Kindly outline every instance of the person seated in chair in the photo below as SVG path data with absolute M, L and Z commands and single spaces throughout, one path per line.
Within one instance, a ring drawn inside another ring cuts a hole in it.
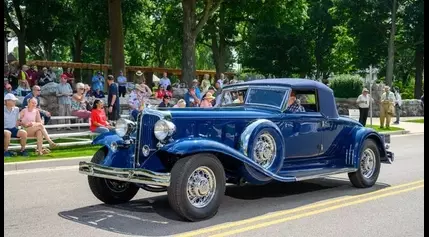
M 300 105 L 298 99 L 297 101 L 296 95 L 294 91 L 291 91 L 288 101 L 288 103 L 287 107 L 286 112 L 292 113 L 301 112 L 305 112 L 305 108 Z

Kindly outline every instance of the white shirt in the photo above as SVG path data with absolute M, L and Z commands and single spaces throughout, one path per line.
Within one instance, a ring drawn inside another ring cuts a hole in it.
M 359 95 L 356 101 L 356 104 L 357 102 L 359 108 L 369 108 L 370 98 L 373 103 L 374 100 L 367 94 L 365 97 L 362 93 L 361 95 Z
M 402 99 L 400 93 L 397 93 L 396 91 L 395 95 L 396 101 L 395 101 L 398 106 L 401 107 L 402 105 Z
M 387 100 L 393 103 L 395 102 L 395 96 L 393 92 L 389 91 L 390 92 L 384 92 L 381 97 L 381 100 L 382 102 Z

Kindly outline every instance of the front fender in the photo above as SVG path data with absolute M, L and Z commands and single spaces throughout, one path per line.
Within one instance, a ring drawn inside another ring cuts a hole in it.
M 289 182 L 296 181 L 296 177 L 285 176 L 287 177 L 281 177 L 268 170 L 262 168 L 255 162 L 251 159 L 240 152 L 226 145 L 216 141 L 210 139 L 204 138 L 183 138 L 175 141 L 166 145 L 159 149 L 169 153 L 183 156 L 197 153 L 212 152 L 221 153 L 236 159 L 250 166 L 256 170 L 274 179 L 279 180 L 285 182 Z
M 123 139 L 118 135 L 114 132 L 109 132 L 100 134 L 96 137 L 95 137 L 92 143 L 92 145 L 101 145 L 109 147 L 109 150 L 112 143 L 115 142 L 119 145 L 119 144 L 123 144 Z

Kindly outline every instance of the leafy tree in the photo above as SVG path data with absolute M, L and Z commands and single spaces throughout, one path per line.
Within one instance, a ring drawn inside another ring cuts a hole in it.
M 203 6 L 200 6 L 204 9 L 200 12 L 197 11 L 197 2 L 196 0 L 182 0 L 183 18 L 183 24 L 182 59 L 182 78 L 187 84 L 191 85 L 193 78 L 194 80 L 196 65 L 196 40 L 198 35 L 206 23 L 213 14 L 219 7 L 223 0 L 205 0 Z
M 25 20 L 25 24 L 27 29 L 26 36 L 26 45 L 34 55 L 45 60 L 52 60 L 54 44 L 60 44 L 66 41 L 70 36 L 69 29 L 72 25 L 69 20 L 72 16 L 67 2 L 63 0 L 41 0 L 39 1 L 30 1 L 26 2 L 26 12 L 27 16 Z
M 277 77 L 290 76 L 295 73 L 303 77 L 311 72 L 312 67 L 311 62 L 311 56 L 309 50 L 311 43 L 309 39 L 303 36 L 304 33 L 303 28 L 305 22 L 308 18 L 307 13 L 308 4 L 304 1 L 272 0 L 267 0 L 260 4 L 252 20 L 247 27 L 247 31 L 243 38 L 244 43 L 240 49 L 240 57 L 244 67 L 251 68 L 263 74 L 271 74 Z
M 410 0 L 403 4 L 404 8 L 403 21 L 403 29 L 401 39 L 404 45 L 408 48 L 414 51 L 413 70 L 414 68 L 415 73 L 414 98 L 418 99 L 421 97 L 423 88 L 423 81 L 424 59 L 424 4 L 423 0 Z
M 25 47 L 26 33 L 26 27 L 25 22 L 27 18 L 26 8 L 25 5 L 26 1 L 32 1 L 30 0 L 4 0 L 4 17 L 7 27 L 12 30 L 18 39 L 18 57 L 20 65 L 24 65 L 26 62 L 26 51 Z

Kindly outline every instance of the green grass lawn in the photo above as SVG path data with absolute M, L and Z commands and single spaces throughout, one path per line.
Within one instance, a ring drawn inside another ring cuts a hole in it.
M 405 122 L 421 123 L 424 123 L 424 119 L 416 119 L 412 120 L 406 120 Z
M 24 161 L 45 160 L 51 159 L 64 158 L 77 157 L 86 156 L 90 156 L 94 155 L 96 151 L 101 147 L 99 146 L 81 146 L 77 147 L 60 147 L 51 150 L 51 153 L 41 156 L 36 155 L 36 154 L 32 148 L 32 150 L 28 150 L 29 155 L 28 157 L 16 156 L 4 158 L 4 163 Z
M 381 130 L 379 125 L 366 125 L 366 127 L 371 128 L 377 131 L 377 132 L 381 132 L 396 131 L 405 130 L 402 128 L 396 127 L 392 127 L 392 126 L 388 129 L 384 128 L 382 129 Z

